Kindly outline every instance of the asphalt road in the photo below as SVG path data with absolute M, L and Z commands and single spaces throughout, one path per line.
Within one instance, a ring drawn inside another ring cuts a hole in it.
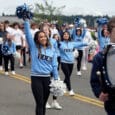
M 30 64 L 28 64 L 22 69 L 19 68 L 17 64 L 16 65 L 16 75 L 12 76 L 14 75 L 5 76 L 3 71 L 0 71 L 0 115 L 35 115 L 35 104 L 33 96 L 31 91 L 30 82 L 30 77 L 29 79 L 30 73 Z M 76 94 L 75 96 L 70 96 L 67 94 L 62 97 L 58 97 L 58 101 L 63 108 L 62 110 L 48 109 L 47 108 L 46 115 L 106 115 L 106 114 L 103 107 L 103 103 L 97 100 L 94 96 L 91 90 L 91 88 L 89 82 L 90 76 L 91 64 L 88 64 L 88 68 L 87 71 L 82 71 L 82 77 L 76 76 L 76 64 L 75 64 L 71 79 L 72 85 L 72 87 Z M 52 101 L 52 96 L 50 95 L 48 102 L 51 103 Z M 62 72 L 60 70 L 61 79 L 65 78 L 64 77 Z

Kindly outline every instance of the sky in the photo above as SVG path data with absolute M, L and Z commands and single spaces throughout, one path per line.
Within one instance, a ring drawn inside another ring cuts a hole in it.
M 93 16 L 98 15 L 102 16 L 104 15 L 115 16 L 115 0 L 46 0 L 50 3 L 53 2 L 53 6 L 59 7 L 64 5 L 67 6 L 63 9 L 62 13 L 65 15 L 75 15 L 79 14 L 86 15 L 95 15 Z M 15 14 L 16 7 L 20 5 L 24 5 L 22 4 L 26 3 L 29 5 L 33 5 L 33 7 L 35 3 L 43 3 L 43 5 L 45 0 L 0 0 L 0 14 L 1 16 L 3 12 L 6 14 Z

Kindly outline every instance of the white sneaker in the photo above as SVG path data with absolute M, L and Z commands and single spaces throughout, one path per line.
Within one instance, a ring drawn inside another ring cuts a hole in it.
M 62 108 L 56 100 L 54 100 L 51 105 L 52 108 L 61 110 Z
M 5 74 L 7 76 L 10 74 L 6 71 Z
M 79 72 L 78 70 L 77 75 L 80 76 L 82 75 L 80 70 Z
M 74 96 L 75 94 L 73 90 L 70 90 L 69 93 L 70 96 Z
M 49 103 L 47 101 L 46 105 L 46 109 L 50 109 L 51 107 Z
M 84 66 L 83 65 L 82 70 L 87 70 L 86 66 Z
M 3 69 L 2 65 L 1 67 L 0 65 L 0 71 L 4 70 Z
M 23 68 L 23 64 L 21 62 L 19 66 L 21 68 Z
M 15 71 L 10 72 L 14 75 L 16 74 Z

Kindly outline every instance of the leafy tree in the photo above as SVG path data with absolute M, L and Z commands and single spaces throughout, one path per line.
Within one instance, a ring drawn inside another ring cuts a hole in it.
M 59 15 L 60 17 L 62 10 L 66 7 L 64 6 L 59 7 L 53 6 L 53 2 L 51 0 L 51 3 L 49 3 L 46 1 L 45 0 L 45 4 L 40 3 L 36 3 L 35 6 L 35 20 L 39 22 L 39 21 L 43 20 L 48 19 L 48 21 L 59 20 Z

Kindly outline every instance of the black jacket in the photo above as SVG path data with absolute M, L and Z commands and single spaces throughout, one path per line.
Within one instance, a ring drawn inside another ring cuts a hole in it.
M 96 55 L 95 56 L 92 63 L 92 65 L 93 63 L 91 72 L 90 81 L 91 87 L 94 94 L 98 99 L 100 94 L 103 90 L 102 79 L 100 79 L 100 77 L 97 73 L 97 71 L 100 71 L 100 75 L 102 75 L 102 71 L 104 70 L 102 70 L 103 64 L 103 60 L 104 62 L 103 57 L 103 52 L 100 52 Z M 107 100 L 104 104 L 104 106 L 106 111 L 114 111 L 115 113 L 115 95 L 114 97 L 110 95 L 109 96 L 108 102 Z
M 90 82 L 92 90 L 96 97 L 98 98 L 102 90 L 101 81 L 100 80 L 100 76 L 98 75 L 97 74 L 98 71 L 102 72 L 103 61 L 103 57 L 102 59 L 103 55 L 102 52 L 98 52 L 100 53 L 96 54 L 94 58 L 92 63 L 92 67 L 90 79 Z

